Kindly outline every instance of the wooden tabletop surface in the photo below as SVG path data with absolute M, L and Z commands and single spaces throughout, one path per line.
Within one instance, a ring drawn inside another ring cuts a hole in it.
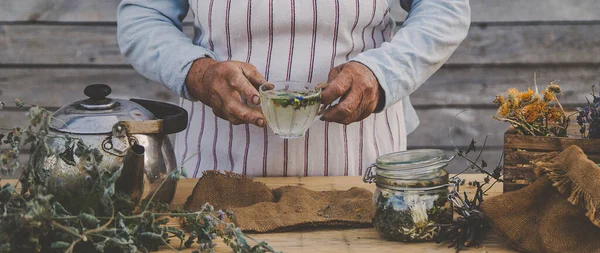
M 447 248 L 447 244 L 423 243 L 405 243 L 389 241 L 382 238 L 374 228 L 366 228 L 364 229 L 324 229 L 295 232 L 256 234 L 251 235 L 254 239 L 266 241 L 277 250 L 290 253 L 342 252 L 371 252 L 375 253 L 394 252 L 408 252 L 412 253 L 429 252 L 455 252 L 454 249 Z M 268 177 L 266 178 L 254 178 L 253 180 L 261 182 L 272 188 L 290 185 L 301 186 L 311 190 L 323 191 L 330 190 L 346 190 L 352 187 L 362 187 L 374 191 L 376 185 L 362 183 L 362 177 Z M 490 233 L 479 249 L 469 249 L 464 252 L 496 252 L 500 253 L 517 252 L 513 250 L 498 236 Z M 183 179 L 179 184 L 173 204 L 183 204 L 192 191 L 197 179 Z M 496 184 L 489 192 L 488 198 L 502 193 L 502 184 Z M 483 176 L 472 174 L 460 176 L 468 181 L 478 180 L 483 182 Z M 217 242 L 218 246 L 216 252 L 232 252 L 229 248 L 222 243 Z M 465 186 L 460 189 L 468 192 L 473 191 L 472 187 Z M 160 253 L 173 252 L 165 249 Z M 173 246 L 178 246 L 178 243 L 173 243 Z M 190 250 L 184 250 L 181 252 L 190 252 Z
M 289 253 L 341 252 L 408 252 L 412 253 L 429 252 L 455 252 L 453 248 L 447 248 L 447 244 L 423 243 L 404 243 L 384 240 L 373 227 L 363 229 L 328 229 L 306 230 L 295 232 L 256 234 L 251 235 L 254 239 L 266 241 L 277 250 Z M 352 187 L 362 187 L 374 191 L 375 185 L 363 184 L 361 177 L 272 177 L 270 178 L 254 178 L 253 180 L 261 182 L 272 188 L 290 185 L 301 186 L 311 190 L 325 191 L 330 190 L 346 190 Z M 496 252 L 500 253 L 517 252 L 511 249 L 503 240 L 490 232 L 480 248 L 470 248 L 463 252 Z M 191 193 L 198 179 L 182 179 L 179 183 L 173 205 L 182 205 Z M 487 197 L 495 196 L 502 193 L 502 184 L 498 183 L 490 190 Z M 218 245 L 215 252 L 232 252 L 225 244 L 217 240 Z M 468 181 L 477 180 L 482 181 L 483 175 L 460 175 Z M 472 192 L 473 188 L 465 185 L 460 191 Z M 164 247 L 159 253 L 174 252 L 170 248 Z M 171 246 L 178 247 L 180 242 L 173 240 Z M 15 180 L 3 180 L 2 183 L 8 183 Z M 180 252 L 191 252 L 191 249 L 184 249 Z

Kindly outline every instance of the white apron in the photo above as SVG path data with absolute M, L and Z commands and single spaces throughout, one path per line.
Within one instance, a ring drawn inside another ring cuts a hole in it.
M 193 43 L 211 49 L 220 61 L 231 60 L 247 62 L 253 65 L 270 81 L 293 81 L 315 83 L 326 82 L 329 71 L 332 67 L 345 63 L 363 51 L 380 46 L 383 42 L 391 40 L 394 23 L 389 11 L 390 5 L 387 0 L 190 0 L 190 6 L 195 16 L 196 35 Z M 181 104 L 189 113 L 188 129 L 176 135 L 176 151 L 178 164 L 187 161 L 183 166 L 189 177 L 200 177 L 205 170 L 225 170 L 252 176 L 318 176 L 359 175 L 380 155 L 406 149 L 406 133 L 401 102 L 380 113 L 372 115 L 361 122 L 345 126 L 337 123 L 315 122 L 303 138 L 286 140 L 277 137 L 268 127 L 261 128 L 250 125 L 234 125 L 215 116 L 210 108 L 201 103 L 182 100 Z

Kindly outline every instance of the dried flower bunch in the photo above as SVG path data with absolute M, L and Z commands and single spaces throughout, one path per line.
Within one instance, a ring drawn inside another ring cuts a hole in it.
M 500 94 L 496 96 L 494 102 L 498 107 L 497 113 L 494 117 L 496 120 L 508 122 L 520 135 L 547 136 L 553 135 L 559 137 L 564 137 L 567 135 L 568 119 L 562 106 L 556 96 L 561 94 L 561 87 L 553 82 L 540 94 L 536 87 L 536 91 L 529 89 L 522 92 L 515 88 L 508 89 L 506 96 Z
M 24 169 L 20 179 L 21 191 L 17 185 L 5 184 L 0 187 L 0 253 L 17 252 L 21 253 L 38 252 L 132 253 L 156 251 L 160 246 L 178 250 L 169 245 L 171 240 L 179 240 L 179 248 L 194 248 L 193 252 L 213 252 L 218 236 L 235 252 L 275 252 L 275 250 L 264 242 L 258 242 L 247 236 L 232 223 L 227 222 L 228 213 L 220 211 L 216 212 L 207 202 L 200 211 L 191 213 L 179 210 L 169 210 L 166 204 L 152 202 L 154 196 L 137 207 L 129 196 L 120 192 L 115 184 L 122 170 L 111 172 L 99 165 L 103 157 L 98 150 L 88 147 L 79 139 L 69 135 L 57 135 L 49 131 L 49 122 L 52 117 L 50 112 L 36 105 L 31 105 L 15 100 L 17 108 L 29 107 L 27 113 L 28 125 L 4 130 L 6 133 L 0 134 L 0 175 L 12 174 L 17 169 Z M 47 191 L 47 172 L 44 165 L 45 157 L 58 156 L 68 151 L 73 151 L 85 168 L 91 170 L 90 176 L 94 177 L 94 183 L 89 194 L 96 200 L 94 205 L 85 205 L 76 213 L 68 210 L 51 195 Z M 186 233 L 177 227 L 167 225 L 169 218 L 178 218 L 184 222 L 191 235 L 186 237 Z M 30 158 L 27 164 L 20 164 L 17 159 L 21 149 L 28 146 L 30 150 Z M 53 147 L 47 143 L 50 138 L 65 138 L 65 147 Z M 177 170 L 168 175 L 170 179 L 179 179 L 182 175 Z
M 580 127 L 580 132 L 584 138 L 599 139 L 600 137 L 600 91 L 596 94 L 594 89 L 595 85 L 592 88 L 591 94 L 593 98 L 591 102 L 587 97 L 587 105 L 581 108 L 577 108 L 578 114 L 576 118 L 577 122 L 581 128 Z

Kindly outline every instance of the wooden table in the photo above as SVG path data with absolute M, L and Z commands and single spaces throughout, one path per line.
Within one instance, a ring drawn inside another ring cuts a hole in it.
M 455 252 L 453 248 L 449 249 L 446 244 L 424 243 L 405 243 L 389 241 L 382 238 L 374 228 L 366 228 L 362 229 L 323 229 L 294 232 L 259 234 L 250 235 L 255 239 L 266 241 L 277 250 L 288 253 L 301 252 L 315 253 L 320 252 L 407 252 L 411 253 L 430 252 Z M 372 191 L 375 190 L 375 185 L 364 184 L 361 177 L 274 177 L 270 178 L 254 178 L 255 181 L 262 182 L 272 188 L 290 185 L 301 186 L 308 189 L 321 191 L 330 190 L 346 190 L 352 187 L 363 187 Z M 497 235 L 490 233 L 479 249 L 471 248 L 464 252 L 496 252 L 500 253 L 517 252 L 513 250 Z M 173 202 L 174 205 L 182 205 L 191 193 L 198 179 L 184 179 L 179 182 L 175 198 Z M 489 197 L 498 195 L 502 193 L 502 184 L 497 184 L 489 192 Z M 215 252 L 231 252 L 230 248 L 217 240 L 218 245 Z M 478 175 L 464 175 L 460 177 L 470 181 L 477 180 L 482 181 L 484 176 Z M 165 246 L 159 253 L 174 252 Z M 469 192 L 473 191 L 472 187 L 465 186 L 460 189 Z M 178 247 L 180 243 L 176 240 L 172 240 L 172 246 Z M 180 252 L 191 252 L 191 249 L 185 249 Z M 3 180 L 3 184 L 12 180 Z
M 390 252 L 407 252 L 411 253 L 430 252 L 455 252 L 454 249 L 448 249 L 446 244 L 424 243 L 404 243 L 389 241 L 382 238 L 374 228 L 367 228 L 363 229 L 324 229 L 296 232 L 253 234 L 253 238 L 267 242 L 277 250 L 287 253 L 302 252 L 312 253 L 321 252 L 375 252 L 379 253 Z M 364 184 L 361 177 L 272 177 L 270 178 L 254 178 L 255 181 L 262 182 L 272 188 L 290 185 L 301 186 L 308 189 L 321 191 L 332 190 L 346 190 L 352 187 L 364 187 L 374 192 L 375 184 Z M 494 234 L 490 234 L 479 249 L 469 249 L 464 252 L 497 252 L 502 253 L 513 252 L 503 240 Z M 197 180 L 193 179 L 183 179 L 179 184 L 173 204 L 183 204 L 191 192 Z M 502 184 L 497 184 L 488 192 L 491 197 L 502 193 Z M 468 181 L 476 180 L 483 181 L 483 175 L 460 175 Z M 216 252 L 232 252 L 229 248 L 222 243 L 217 242 L 218 246 Z M 466 186 L 460 189 L 469 192 L 474 188 Z M 173 252 L 165 249 L 160 253 Z M 174 241 L 173 246 L 179 246 Z M 188 249 L 181 252 L 190 252 Z

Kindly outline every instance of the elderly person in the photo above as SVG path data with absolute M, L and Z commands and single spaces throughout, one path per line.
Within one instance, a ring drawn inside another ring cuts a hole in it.
M 400 0 L 402 8 L 410 12 L 402 27 L 394 34 L 395 22 L 390 12 L 392 0 L 122 0 L 118 10 L 118 42 L 122 52 L 137 71 L 152 80 L 162 83 L 182 98 L 180 103 L 189 113 L 188 129 L 176 136 L 176 154 L 188 176 L 199 177 L 202 171 L 218 169 L 254 176 L 305 176 L 358 175 L 380 155 L 406 149 L 406 136 L 420 124 L 408 96 L 441 67 L 465 37 L 470 23 L 470 9 L 468 0 Z M 302 139 L 281 139 L 266 127 L 264 115 L 247 103 L 258 105 L 260 98 L 256 87 L 268 81 L 293 81 L 317 84 L 324 83 L 323 104 L 339 101 L 324 111 L 320 122 L 314 123 Z M 190 9 L 194 16 L 194 36 L 191 40 L 182 31 L 182 21 Z

